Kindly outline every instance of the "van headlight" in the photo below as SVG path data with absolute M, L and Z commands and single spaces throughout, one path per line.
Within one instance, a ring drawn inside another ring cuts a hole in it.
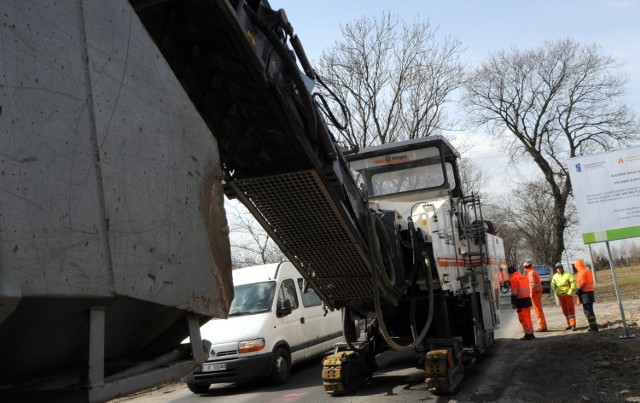
M 238 348 L 239 354 L 254 352 L 260 351 L 265 348 L 265 341 L 262 337 L 257 339 L 250 340 L 244 341 L 240 341 L 238 344 Z

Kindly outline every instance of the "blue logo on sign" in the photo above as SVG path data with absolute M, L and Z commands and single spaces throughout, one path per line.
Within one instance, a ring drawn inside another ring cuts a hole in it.
M 582 172 L 581 164 L 579 163 L 578 162 L 575 166 L 577 172 Z

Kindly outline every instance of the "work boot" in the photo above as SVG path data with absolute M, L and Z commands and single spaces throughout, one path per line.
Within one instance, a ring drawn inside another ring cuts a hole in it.
M 546 328 L 542 329 L 543 328 L 540 328 L 536 329 L 536 332 L 547 332 L 550 331 Z
M 524 335 L 520 340 L 531 340 L 535 339 L 535 337 L 533 333 L 528 333 Z
M 588 331 L 595 331 L 595 332 L 599 331 L 599 329 L 597 325 L 590 325 L 588 329 Z
M 572 327 L 571 325 L 570 325 L 566 327 L 565 330 L 570 330 Z M 574 327 L 575 327 L 574 325 L 573 328 Z
M 574 325 L 572 330 L 574 331 L 577 331 L 576 325 L 575 327 Z

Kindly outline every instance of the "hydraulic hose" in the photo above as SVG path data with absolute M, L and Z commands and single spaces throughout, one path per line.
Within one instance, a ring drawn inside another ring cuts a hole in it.
M 380 331 L 388 345 L 397 351 L 410 351 L 419 346 L 426 335 L 431 325 L 433 318 L 433 310 L 434 300 L 431 268 L 429 266 L 427 272 L 428 278 L 429 302 L 429 310 L 427 320 L 420 334 L 411 344 L 403 346 L 396 343 L 390 336 L 385 325 L 381 306 L 379 284 L 379 278 L 376 274 L 381 271 L 378 269 L 372 271 L 374 298 L 374 303 L 376 315 Z M 370 234 L 370 241 L 378 241 L 375 226 L 375 221 L 377 217 L 373 214 L 371 214 L 372 219 L 369 232 Z M 374 250 L 377 266 L 382 262 L 379 245 L 372 243 L 371 245 Z
M 308 121 L 307 128 L 309 134 L 312 139 L 316 140 L 318 136 L 317 131 L 317 125 L 315 109 L 313 105 L 312 97 L 307 90 L 304 82 L 301 77 L 296 62 L 292 60 L 286 47 L 281 43 L 279 39 L 271 29 L 249 5 L 245 3 L 243 8 L 252 23 L 262 32 L 272 45 L 282 60 L 292 79 L 298 89 L 297 93 L 300 97 L 303 107 L 304 113 Z

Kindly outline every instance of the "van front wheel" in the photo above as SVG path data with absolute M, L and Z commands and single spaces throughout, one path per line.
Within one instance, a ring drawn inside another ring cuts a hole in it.
M 289 354 L 287 350 L 281 347 L 276 349 L 273 360 L 272 366 L 272 370 L 270 375 L 270 379 L 273 384 L 280 385 L 287 383 L 290 377 L 291 371 L 291 359 Z

